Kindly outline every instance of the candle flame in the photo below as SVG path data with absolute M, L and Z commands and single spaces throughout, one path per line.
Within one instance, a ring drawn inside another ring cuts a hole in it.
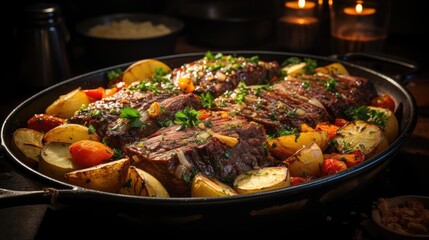
M 305 6 L 305 0 L 298 0 L 298 5 L 300 8 L 304 8 Z
M 362 13 L 363 9 L 363 8 L 362 4 L 358 3 L 358 5 L 357 3 L 355 9 L 358 14 Z

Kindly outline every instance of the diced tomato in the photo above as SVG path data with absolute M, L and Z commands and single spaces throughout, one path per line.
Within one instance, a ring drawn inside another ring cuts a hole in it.
M 334 125 L 341 127 L 347 124 L 349 121 L 345 119 L 341 118 L 336 118 L 334 122 Z
M 89 89 L 83 90 L 88 97 L 89 97 L 91 102 L 99 100 L 103 98 L 105 94 L 105 89 L 103 87 L 99 87 L 95 89 Z
M 372 99 L 371 104 L 373 106 L 385 108 L 391 110 L 393 113 L 394 111 L 396 106 L 394 101 L 392 97 L 390 95 L 386 94 L 382 94 Z
M 290 184 L 292 185 L 296 185 L 307 182 L 313 179 L 309 177 L 290 177 Z
M 108 160 L 113 157 L 114 151 L 109 147 L 100 142 L 89 140 L 80 140 L 70 145 L 69 150 L 72 158 L 74 162 L 75 162 L 83 167 L 91 167 L 99 164 L 104 161 Z
M 347 169 L 349 167 L 351 167 L 365 160 L 365 155 L 359 150 L 349 154 L 344 154 L 336 153 L 328 154 L 324 154 L 324 158 L 327 159 L 335 159 L 343 162 L 347 165 Z
M 47 114 L 35 114 L 34 116 L 30 118 L 27 122 L 27 127 L 44 133 L 52 129 L 53 128 L 65 123 L 65 119 L 57 117 Z
M 202 110 L 199 110 L 200 114 L 198 117 L 199 119 L 203 120 L 209 117 L 210 117 L 210 111 L 204 109 L 200 109 Z
M 327 158 L 329 159 L 325 159 L 322 164 L 321 170 L 324 175 L 330 175 L 344 170 L 347 169 L 347 166 L 345 162 L 332 158 Z

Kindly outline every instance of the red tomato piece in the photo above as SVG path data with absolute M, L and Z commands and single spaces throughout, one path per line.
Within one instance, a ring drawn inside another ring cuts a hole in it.
M 334 126 L 335 124 L 336 126 L 341 127 L 345 125 L 349 122 L 348 120 L 341 118 L 336 118 L 334 122 Z
M 392 97 L 390 95 L 386 94 L 381 94 L 383 95 L 378 96 L 373 99 L 372 98 L 371 105 L 373 106 L 385 108 L 391 110 L 393 113 L 394 111 L 396 106 L 394 101 Z
M 99 164 L 104 161 L 108 160 L 114 156 L 114 152 L 111 148 L 100 142 L 89 140 L 80 140 L 70 145 L 69 150 L 72 158 L 75 162 L 83 167 L 91 167 Z
M 27 127 L 35 130 L 41 132 L 45 133 L 53 128 L 62 124 L 65 123 L 65 119 L 57 117 L 47 114 L 35 114 L 34 116 L 30 118 L 27 122 Z
M 347 169 L 347 167 L 346 163 L 340 160 L 330 158 L 327 159 L 326 158 L 322 164 L 321 171 L 326 175 L 330 175 L 341 171 Z
M 99 100 L 103 98 L 105 94 L 105 89 L 103 87 L 99 87 L 95 89 L 89 89 L 83 90 L 88 97 L 90 98 L 91 102 Z

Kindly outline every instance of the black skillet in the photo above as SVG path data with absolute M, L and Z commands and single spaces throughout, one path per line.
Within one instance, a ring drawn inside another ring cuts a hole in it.
M 265 61 L 276 60 L 280 63 L 289 57 L 293 56 L 315 59 L 320 67 L 338 61 L 345 65 L 349 72 L 353 75 L 365 77 L 371 80 L 379 93 L 389 93 L 396 102 L 397 108 L 395 112 L 400 124 L 399 136 L 389 147 L 379 154 L 358 165 L 333 175 L 317 179 L 303 184 L 276 190 L 232 197 L 208 198 L 170 198 L 166 199 L 120 195 L 86 189 L 61 182 L 46 176 L 31 168 L 22 161 L 21 156 L 12 146 L 11 140 L 13 132 L 18 128 L 26 126 L 26 122 L 33 114 L 44 112 L 45 108 L 60 96 L 78 87 L 87 88 L 92 88 L 105 85 L 107 81 L 106 73 L 117 68 L 125 69 L 132 63 L 127 63 L 106 68 L 78 76 L 62 82 L 46 89 L 29 98 L 14 109 L 7 117 L 1 128 L 1 141 L 6 160 L 21 174 L 39 184 L 42 190 L 38 191 L 19 191 L 0 189 L 0 206 L 5 207 L 32 204 L 48 204 L 52 206 L 84 206 L 123 215 L 135 219 L 150 219 L 150 221 L 173 219 L 186 222 L 214 218 L 221 215 L 231 218 L 258 218 L 258 216 L 269 216 L 273 214 L 287 214 L 303 213 L 307 210 L 322 208 L 328 204 L 333 204 L 337 201 L 355 196 L 374 179 L 377 174 L 387 166 L 412 133 L 416 124 L 416 107 L 415 100 L 404 86 L 409 78 L 395 79 L 377 71 L 348 62 L 340 59 L 355 59 L 356 55 L 323 57 L 312 55 L 281 52 L 261 51 L 225 51 L 224 54 L 232 54 L 249 57 L 257 55 L 260 59 Z M 202 57 L 206 53 L 192 53 L 161 57 L 157 58 L 173 68 Z M 393 63 L 398 64 L 404 67 L 410 67 L 405 63 L 393 59 Z M 392 62 L 389 58 L 382 58 L 377 60 Z M 368 57 L 364 54 L 356 57 L 364 57 Z

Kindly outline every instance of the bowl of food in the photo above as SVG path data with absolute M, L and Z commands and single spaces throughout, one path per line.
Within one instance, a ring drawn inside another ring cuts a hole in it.
M 387 239 L 398 240 L 425 239 L 429 239 L 429 197 L 425 196 L 411 195 L 407 195 L 390 198 L 378 198 L 377 207 L 372 210 L 372 220 L 380 230 L 380 234 Z
M 183 22 L 171 16 L 156 14 L 130 13 L 116 13 L 118 14 L 105 15 L 92 18 L 79 22 L 76 26 L 76 31 L 82 38 L 82 44 L 87 54 L 98 63 L 105 66 L 132 61 L 139 59 L 166 55 L 174 53 L 175 48 L 178 36 L 184 26 Z

